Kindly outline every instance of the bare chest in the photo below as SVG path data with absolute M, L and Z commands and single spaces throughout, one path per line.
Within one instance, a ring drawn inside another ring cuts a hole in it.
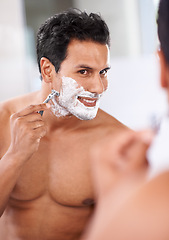
M 12 198 L 20 200 L 34 200 L 43 196 L 47 194 L 52 200 L 62 205 L 67 206 L 88 206 L 92 205 L 94 201 L 93 192 L 89 154 L 90 143 L 82 137 L 75 138 L 71 138 L 59 137 L 61 138 L 47 139 L 43 139 L 40 144 L 38 152 L 34 154 L 32 158 L 26 163 L 14 189 L 11 196 Z

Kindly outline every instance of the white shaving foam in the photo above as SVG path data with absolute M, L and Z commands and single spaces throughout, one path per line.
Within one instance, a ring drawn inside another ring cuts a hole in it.
M 79 87 L 77 83 L 74 79 L 67 77 L 62 76 L 62 86 L 60 92 L 60 96 L 52 100 L 53 102 L 53 106 L 52 104 L 51 109 L 55 116 L 59 117 L 63 117 L 72 114 L 78 118 L 82 120 L 90 120 L 96 117 L 96 116 L 99 106 L 100 99 L 101 95 L 100 94 L 96 94 L 83 90 L 85 89 L 81 86 Z M 93 107 L 87 107 L 82 103 L 78 100 L 78 96 L 81 97 L 93 98 L 97 98 L 96 105 Z

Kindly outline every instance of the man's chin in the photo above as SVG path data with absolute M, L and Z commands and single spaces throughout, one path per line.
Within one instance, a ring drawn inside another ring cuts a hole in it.
M 96 109 L 93 113 L 89 111 L 90 112 L 85 112 L 84 114 L 76 112 L 71 113 L 76 117 L 81 120 L 91 120 L 95 118 L 97 114 L 98 109 L 96 112 Z
M 53 110 L 54 114 L 58 117 L 70 117 L 74 116 L 79 119 L 82 120 L 91 120 L 95 118 L 97 114 L 98 110 L 98 105 L 93 107 L 87 107 L 83 104 L 78 101 L 73 104 L 69 104 L 71 103 L 65 105 L 65 104 L 61 102 L 58 104 L 55 103 Z

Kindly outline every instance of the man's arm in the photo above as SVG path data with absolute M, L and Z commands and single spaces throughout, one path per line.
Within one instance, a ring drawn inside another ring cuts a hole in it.
M 119 239 L 131 239 L 146 240 L 144 239 L 153 240 L 164 240 L 169 239 L 169 193 L 168 189 L 169 183 L 169 172 L 164 172 L 166 173 L 161 174 L 145 184 L 144 186 L 129 198 L 127 202 L 123 205 L 117 214 L 113 217 L 112 222 L 114 226 L 114 230 L 120 228 L 124 229 L 124 231 L 120 233 L 119 231 L 114 231 L 112 238 Z
M 92 147 L 91 152 L 91 158 L 92 170 L 95 187 L 96 194 L 100 200 L 108 192 L 112 192 L 113 188 L 114 188 L 118 185 L 116 184 L 124 178 L 126 179 L 135 174 L 135 172 L 137 176 L 139 172 L 145 175 L 148 168 L 148 163 L 146 157 L 146 152 L 154 136 L 153 132 L 148 130 L 148 131 L 135 132 L 130 130 L 126 130 L 114 135 L 112 134 L 102 140 L 98 142 Z
M 147 172 L 148 168 L 148 164 L 146 158 L 146 151 L 153 137 L 153 133 L 150 131 L 136 133 L 131 131 L 125 131 L 115 136 L 110 136 L 106 139 L 103 140 L 95 146 L 91 153 L 92 157 L 91 161 L 93 165 L 93 175 L 97 199 L 97 204 L 95 213 L 93 219 L 89 225 L 85 235 L 82 239 L 85 240 L 96 240 L 107 239 L 107 231 L 113 229 L 113 225 L 111 225 L 113 218 L 118 212 L 130 196 L 138 190 L 146 181 Z M 102 232 L 106 236 L 103 238 Z
M 102 239 L 111 240 L 113 239 L 118 240 L 169 240 L 169 193 L 168 189 L 169 183 L 169 172 L 165 172 L 156 177 L 150 181 L 144 184 L 142 187 L 132 194 L 130 196 L 114 214 L 112 213 L 110 218 L 106 219 L 106 213 L 104 220 L 102 217 L 102 226 L 95 231 L 94 232 L 92 228 L 91 235 L 90 233 L 83 238 L 83 240 L 104 240 Z M 104 210 L 111 213 L 111 204 L 107 205 L 104 205 Z
M 41 116 L 38 112 L 42 110 L 46 110 L 49 106 L 45 104 L 38 105 L 32 105 L 28 107 L 17 113 L 13 114 L 10 118 L 10 136 L 11 140 L 10 145 L 7 151 L 0 161 L 0 191 L 1 195 L 0 200 L 0 216 L 2 215 L 10 195 L 15 185 L 24 165 L 31 157 L 37 150 L 39 146 L 40 140 L 46 133 L 46 127 L 44 122 Z M 5 142 L 5 138 L 4 127 L 6 122 L 9 122 L 9 117 L 7 118 L 3 118 L 0 129 L 2 133 L 1 137 L 1 141 L 3 141 L 2 135 Z M 1 146 L 3 145 L 1 142 Z

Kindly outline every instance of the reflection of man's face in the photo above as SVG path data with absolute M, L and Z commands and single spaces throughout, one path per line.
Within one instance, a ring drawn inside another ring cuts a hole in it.
M 110 68 L 109 63 L 109 51 L 107 46 L 102 44 L 97 43 L 90 41 L 86 41 L 72 40 L 69 45 L 67 51 L 67 55 L 66 59 L 62 62 L 59 73 L 57 73 L 57 77 L 56 82 L 60 79 L 60 89 L 56 89 L 54 81 L 53 88 L 60 92 L 60 96 L 54 99 L 54 104 L 52 108 L 55 115 L 59 116 L 63 116 L 72 114 L 77 117 L 81 119 L 86 120 L 92 119 L 96 116 L 99 105 L 99 99 L 101 95 L 107 88 L 108 83 L 107 80 L 107 70 Z

